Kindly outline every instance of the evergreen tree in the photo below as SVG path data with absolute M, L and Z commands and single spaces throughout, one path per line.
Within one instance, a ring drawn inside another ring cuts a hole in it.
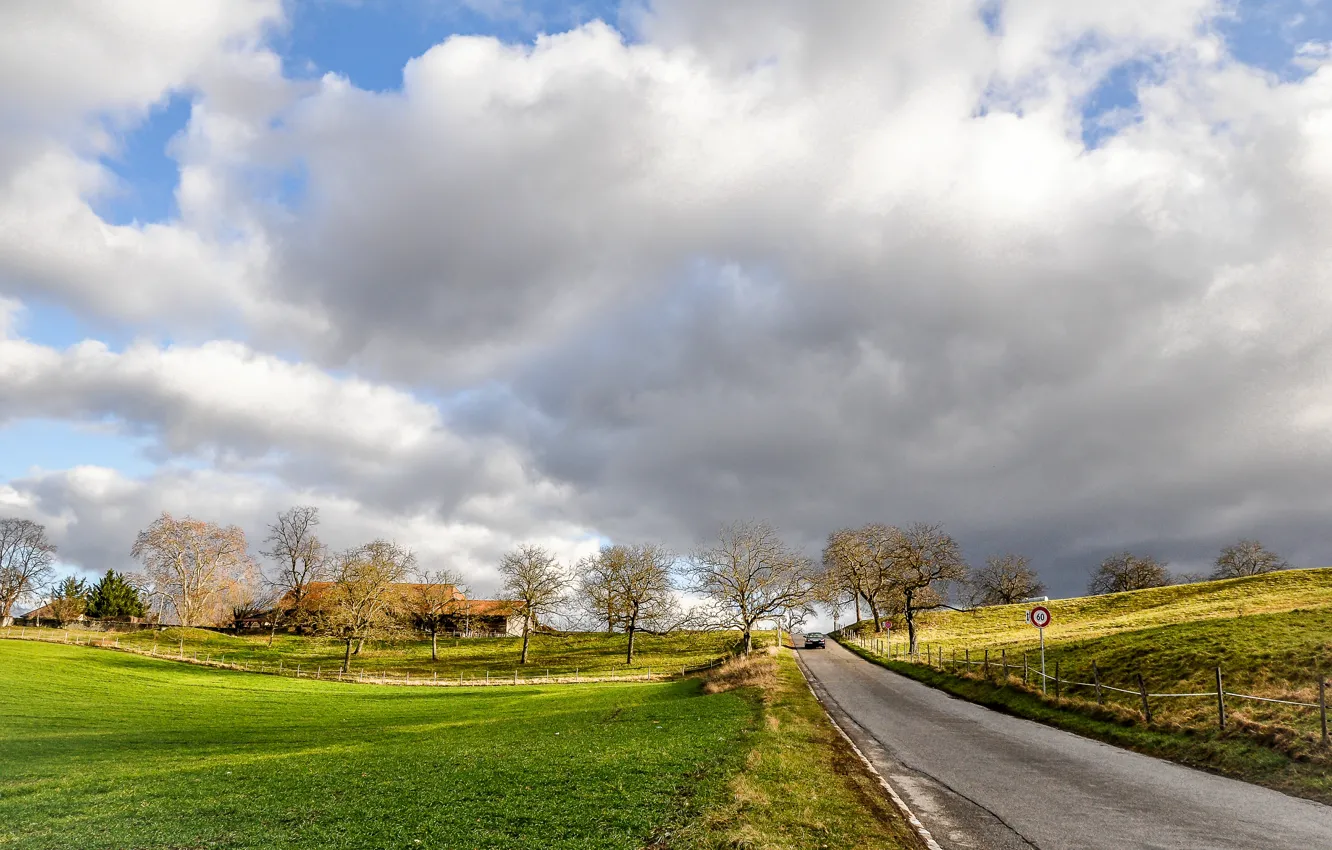
M 91 617 L 100 618 L 146 617 L 146 609 L 139 592 L 127 581 L 123 575 L 109 569 L 106 574 L 92 589 L 88 597 L 87 615 Z

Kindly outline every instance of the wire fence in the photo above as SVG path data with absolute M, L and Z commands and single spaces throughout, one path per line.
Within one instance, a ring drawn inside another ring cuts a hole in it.
M 336 665 L 255 661 L 234 656 L 228 662 L 226 654 L 185 649 L 183 642 L 160 647 L 155 642 L 150 649 L 121 644 L 118 636 L 100 632 L 80 635 L 69 630 L 59 631 L 47 628 L 6 627 L 0 630 L 0 639 L 20 640 L 86 646 L 195 665 L 258 674 L 352 684 L 399 686 L 474 687 L 528 685 L 651 682 L 679 679 L 718 667 L 734 657 L 734 652 L 695 665 L 653 666 L 622 671 L 582 670 L 552 672 L 547 668 L 502 670 L 490 669 L 441 673 L 416 674 L 364 667 L 343 669 Z
M 1020 674 L 1023 685 L 1030 685 L 1033 680 L 1039 682 L 1043 694 L 1053 688 L 1056 701 L 1061 699 L 1066 688 L 1081 688 L 1093 691 L 1097 705 L 1105 705 L 1105 692 L 1125 694 L 1138 699 L 1143 718 L 1148 724 L 1153 721 L 1151 699 L 1205 699 L 1214 700 L 1217 725 L 1223 731 L 1227 726 L 1227 699 L 1282 705 L 1311 710 L 1317 720 L 1321 745 L 1326 748 L 1330 746 L 1327 701 L 1328 680 L 1324 674 L 1315 674 L 1317 699 L 1313 702 L 1248 694 L 1226 689 L 1223 668 L 1214 668 L 1216 687 L 1210 690 L 1187 692 L 1151 692 L 1141 672 L 1137 674 L 1137 688 L 1129 688 L 1114 686 L 1102 681 L 1097 664 L 1093 661 L 1090 666 L 1092 681 L 1087 682 L 1061 675 L 1061 661 L 1055 660 L 1053 676 L 1031 664 L 1027 652 L 1022 651 L 1022 664 L 1009 664 L 1007 649 L 1002 649 L 995 660 L 987 649 L 973 659 L 971 649 L 963 650 L 960 658 L 955 647 L 947 658 L 941 645 L 919 644 L 914 652 L 908 647 L 883 639 L 852 634 L 843 638 L 867 652 L 890 660 L 923 665 L 942 670 L 982 668 L 985 678 L 990 679 L 994 670 L 1003 679 Z

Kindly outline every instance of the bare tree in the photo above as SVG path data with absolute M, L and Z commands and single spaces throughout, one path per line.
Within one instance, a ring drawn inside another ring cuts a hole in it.
M 57 584 L 51 589 L 48 607 L 54 620 L 61 626 L 79 619 L 86 612 L 89 589 L 86 582 L 70 575 Z
M 354 642 L 361 645 L 368 637 L 394 632 L 396 623 L 392 606 L 397 601 L 392 586 L 403 579 L 415 565 L 415 553 L 389 541 L 378 540 L 339 554 L 336 558 L 332 585 L 322 599 L 314 623 L 317 631 L 343 641 L 345 645 L 342 673 L 348 672 Z
M 0 626 L 11 625 L 13 606 L 22 599 L 36 594 L 52 578 L 56 547 L 48 540 L 44 526 L 26 519 L 6 518 L 0 520 Z
M 430 635 L 432 661 L 438 661 L 437 646 L 438 633 L 450 622 L 456 619 L 468 594 L 467 590 L 462 587 L 462 578 L 458 573 L 447 570 L 423 571 L 419 581 L 411 586 L 406 596 L 406 610 L 416 628 Z
M 856 623 L 861 620 L 861 602 L 865 594 L 865 577 L 859 557 L 853 557 L 858 542 L 855 530 L 847 528 L 836 531 L 829 535 L 822 557 L 822 564 L 831 581 L 845 589 L 854 605 Z
M 1243 539 L 1234 544 L 1225 547 L 1216 560 L 1211 579 L 1221 579 L 1257 575 L 1289 569 L 1288 563 L 1277 554 L 1265 548 L 1258 540 Z
M 320 522 L 319 509 L 313 506 L 295 506 L 279 514 L 275 522 L 269 526 L 269 534 L 265 541 L 268 548 L 261 554 L 277 563 L 277 570 L 271 582 L 278 595 L 279 605 L 284 609 L 280 615 L 295 626 L 297 633 L 304 631 L 313 616 L 310 594 L 311 584 L 326 580 L 328 569 L 328 550 L 315 533 Z
M 525 544 L 504 556 L 499 571 L 504 580 L 503 593 L 519 606 L 523 619 L 521 664 L 528 663 L 530 636 L 537 626 L 539 617 L 555 614 L 564 602 L 569 586 L 568 576 L 553 555 L 540 546 Z
M 750 653 L 753 648 L 752 632 L 757 623 L 771 619 L 786 608 L 806 602 L 811 598 L 814 572 L 811 562 L 791 551 L 767 523 L 735 523 L 723 528 L 715 545 L 700 550 L 690 557 L 687 573 L 693 583 L 694 590 L 710 598 L 719 625 L 743 631 L 743 652 Z
M 248 553 L 245 535 L 238 526 L 224 526 L 187 517 L 177 519 L 164 512 L 149 528 L 140 532 L 131 551 L 132 556 L 141 560 L 150 579 L 171 604 L 181 625 L 187 627 L 216 622 L 221 618 L 221 611 L 228 601 L 241 598 L 255 582 L 258 571 Z
M 1112 593 L 1171 585 L 1171 577 L 1166 564 L 1148 556 L 1138 556 L 1126 551 L 1105 559 L 1093 574 L 1089 587 L 1089 592 L 1094 595 Z
M 230 614 L 233 633 L 239 635 L 244 626 L 245 622 L 262 617 L 268 618 L 271 630 L 273 621 L 277 619 L 277 612 L 274 598 L 271 594 L 263 593 L 256 587 L 250 589 L 249 593 L 244 593 L 230 606 Z M 272 646 L 272 631 L 270 637 L 269 645 Z
M 977 595 L 977 605 L 999 605 L 1016 603 L 1045 593 L 1045 587 L 1025 556 L 1006 554 L 988 557 L 985 566 L 977 569 L 970 576 L 969 583 Z
M 823 556 L 824 563 L 831 565 L 844 579 L 845 583 L 855 587 L 858 597 L 863 597 L 870 608 L 876 632 L 881 631 L 886 607 L 890 607 L 897 583 L 894 578 L 893 560 L 901 534 L 899 529 L 881 524 L 869 524 L 858 529 L 842 529 L 830 535 Z
M 612 573 L 614 593 L 623 611 L 623 622 L 628 636 L 626 664 L 633 664 L 636 634 L 645 623 L 659 626 L 678 615 L 679 605 L 672 582 L 672 572 L 675 556 L 663 547 L 655 544 L 644 544 L 630 547 L 622 565 Z
M 606 632 L 613 633 L 623 624 L 625 613 L 622 601 L 617 591 L 616 575 L 623 570 L 629 554 L 627 547 L 619 545 L 603 547 L 597 554 L 583 558 L 576 564 L 576 571 L 579 575 L 576 592 L 578 602 L 584 613 L 599 624 L 604 624 Z
M 904 615 L 907 625 L 910 651 L 914 653 L 917 646 L 915 617 L 917 613 L 945 606 L 943 588 L 946 583 L 964 581 L 968 573 L 968 568 L 957 542 L 937 524 L 916 523 L 906 529 L 898 532 L 892 558 L 891 583 L 895 591 L 901 595 Z

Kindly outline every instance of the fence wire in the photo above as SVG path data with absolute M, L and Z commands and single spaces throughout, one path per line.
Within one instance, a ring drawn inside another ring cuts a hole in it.
M 1029 675 L 1038 677 L 1061 686 L 1082 687 L 1125 694 L 1140 698 L 1204 698 L 1217 699 L 1234 698 L 1318 710 L 1324 727 L 1323 740 L 1327 745 L 1326 718 L 1326 704 L 1313 703 L 1232 692 L 1227 690 L 1184 693 L 1145 693 L 1140 689 L 1126 689 L 1102 683 L 1085 682 L 1055 677 L 1027 665 L 1014 665 L 1001 661 L 996 662 L 985 659 L 957 658 L 943 659 L 941 649 L 937 663 L 931 649 L 924 654 L 907 652 L 898 656 L 892 656 L 890 645 L 888 652 L 866 645 L 865 639 L 851 638 L 857 645 L 869 652 L 885 656 L 890 660 L 899 660 L 927 666 L 953 666 L 962 665 L 992 667 L 1002 670 L 1005 675 L 1011 670 L 1024 670 Z

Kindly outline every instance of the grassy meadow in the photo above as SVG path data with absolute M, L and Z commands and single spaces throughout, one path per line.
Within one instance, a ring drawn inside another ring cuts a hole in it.
M 738 660 L 705 675 L 663 683 L 614 683 L 488 688 L 378 688 L 260 675 L 72 645 L 3 639 L 0 655 L 0 848 L 153 850 L 173 848 L 642 848 L 697 850 L 708 848 L 895 850 L 919 844 L 832 729 L 786 650 Z
M 418 678 L 456 679 L 460 674 L 468 681 L 483 679 L 487 673 L 499 679 L 521 668 L 521 677 L 588 675 L 668 673 L 723 658 L 736 648 L 739 632 L 680 632 L 662 636 L 637 634 L 634 664 L 625 665 L 626 636 L 600 633 L 539 634 L 532 637 L 528 666 L 520 665 L 521 637 L 439 639 L 437 661 L 431 661 L 430 640 L 367 641 L 360 653 L 352 656 L 351 670 L 369 675 L 385 674 Z M 337 671 L 342 662 L 345 645 L 341 641 L 279 633 L 269 646 L 269 635 L 233 635 L 208 630 L 174 628 L 105 633 L 70 630 L 69 641 L 113 641 L 123 648 L 170 658 L 179 656 L 258 668 L 293 670 L 299 665 L 304 673 Z M 64 637 L 62 629 L 0 629 L 0 637 L 38 636 L 58 640 Z M 773 640 L 767 635 L 756 636 L 759 644 Z
M 696 679 L 669 683 L 474 689 L 356 688 L 170 663 L 134 655 L 23 641 L 0 641 L 0 847 L 45 848 L 394 848 L 635 848 L 649 844 L 719 795 L 728 776 L 740 767 L 760 720 L 757 702 L 738 691 L 701 696 Z

